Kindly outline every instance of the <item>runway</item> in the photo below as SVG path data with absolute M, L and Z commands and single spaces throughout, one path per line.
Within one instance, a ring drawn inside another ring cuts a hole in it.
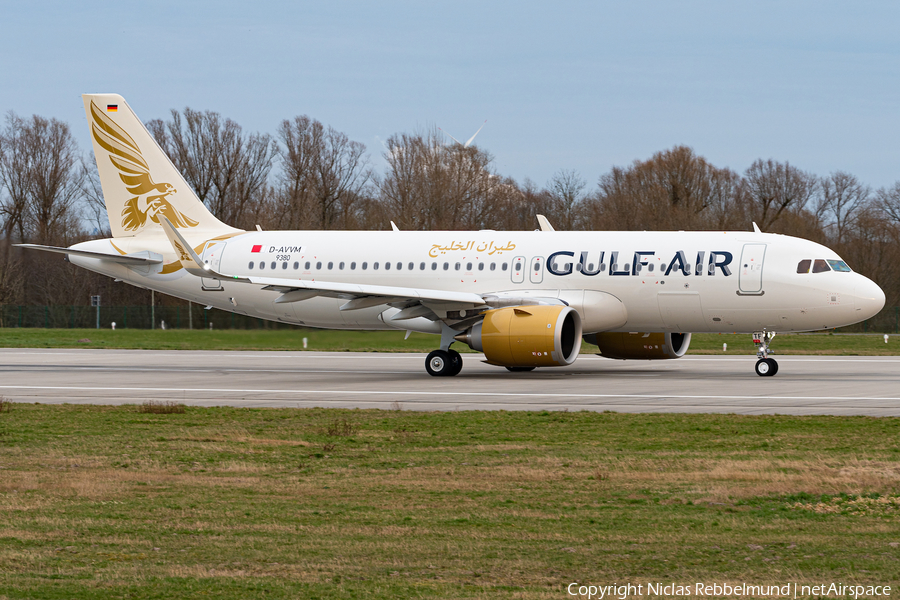
M 433 378 L 424 373 L 424 354 L 284 352 L 0 349 L 0 395 L 14 402 L 116 404 L 139 403 L 149 399 L 205 406 L 382 408 L 424 411 L 437 410 L 542 410 L 767 414 L 807 414 L 900 416 L 900 357 L 847 357 L 777 356 L 780 368 L 776 377 L 762 378 L 754 373 L 755 356 L 692 356 L 670 361 L 614 361 L 590 355 L 580 357 L 571 367 L 539 369 L 529 373 L 514 373 L 482 363 L 483 355 L 465 354 L 462 374 L 451 378 Z

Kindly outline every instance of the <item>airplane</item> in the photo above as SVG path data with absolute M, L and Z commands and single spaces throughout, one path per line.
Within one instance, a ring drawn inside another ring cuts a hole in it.
M 64 254 L 71 263 L 130 284 L 227 311 L 290 324 L 320 328 L 414 331 L 439 335 L 438 348 L 428 354 L 424 366 L 431 376 L 456 376 L 463 367 L 462 356 L 450 346 L 458 341 L 484 354 L 485 362 L 514 372 L 572 364 L 579 355 L 582 339 L 598 347 L 598 355 L 612 359 L 671 360 L 686 355 L 693 332 L 751 333 L 757 349 L 756 374 L 771 377 L 779 370 L 769 347 L 775 333 L 821 330 L 850 325 L 878 314 L 886 299 L 878 284 L 851 269 L 832 249 L 797 237 L 752 231 L 557 232 L 543 215 L 536 231 L 324 231 L 244 231 L 225 224 L 209 213 L 121 95 L 88 93 L 83 99 L 113 238 L 82 242 L 67 248 L 20 244 L 28 248 Z

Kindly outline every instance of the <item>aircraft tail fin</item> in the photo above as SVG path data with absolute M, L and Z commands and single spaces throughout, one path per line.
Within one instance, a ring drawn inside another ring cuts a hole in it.
M 146 230 L 160 227 L 160 216 L 167 217 L 174 227 L 219 234 L 239 231 L 219 221 L 198 198 L 143 124 L 122 97 L 116 94 L 84 94 L 83 100 L 112 233 L 115 238 L 133 236 Z

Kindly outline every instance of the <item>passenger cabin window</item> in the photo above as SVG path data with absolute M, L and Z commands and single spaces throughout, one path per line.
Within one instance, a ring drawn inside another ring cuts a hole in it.
M 305 263 L 305 270 L 309 270 L 312 262 L 308 261 L 306 262 Z
M 299 262 L 294 262 L 293 264 L 293 268 L 294 270 L 298 270 L 299 268 Z
M 496 269 L 496 263 L 494 263 L 492 262 L 490 266 L 490 270 L 493 271 Z
M 345 265 L 345 264 L 343 261 L 339 263 L 339 269 L 342 270 L 344 269 Z
M 252 260 L 247 267 L 252 270 L 254 267 L 255 264 Z
M 261 261 L 260 260 L 259 267 L 261 270 L 265 269 L 265 262 Z
M 367 266 L 367 262 L 362 262 L 361 266 L 362 270 L 366 270 L 368 265 Z
M 356 262 L 354 261 L 350 263 L 350 270 L 355 270 L 356 268 Z
M 402 264 L 401 262 L 397 262 L 396 267 L 397 270 L 402 270 Z M 412 269 L 412 263 L 410 263 L 410 269 Z
M 415 266 L 413 262 L 409 262 L 411 263 L 408 263 L 408 269 L 410 270 L 414 270 Z M 422 265 L 423 269 L 424 267 L 424 262 Z
M 438 266 L 439 265 L 435 262 L 433 262 L 431 268 L 433 270 L 437 270 Z
M 320 261 L 319 260 L 316 264 L 316 269 L 319 270 L 322 268 L 322 262 Z
M 480 271 L 484 270 L 484 263 L 479 263 L 478 266 L 478 270 Z
M 378 270 L 379 268 L 379 261 L 378 263 L 377 261 L 373 263 L 373 268 L 374 270 Z
M 502 263 L 502 271 L 506 271 L 508 267 L 507 263 L 503 262 L 505 263 Z
M 277 262 L 273 261 L 271 263 L 271 268 L 274 269 L 276 268 L 276 263 Z
M 333 268 L 333 262 L 328 262 L 327 266 L 328 270 L 332 270 Z
M 798 262 L 797 273 L 800 274 L 807 274 L 810 272 L 810 268 L 812 263 L 811 259 L 805 259 Z
M 826 261 L 822 259 L 816 259 L 813 264 L 812 273 L 819 273 L 826 272 L 831 270 Z
M 386 262 L 385 265 L 385 270 L 390 270 L 391 266 L 391 264 L 390 262 Z
M 283 262 L 282 265 L 282 269 L 284 270 L 288 268 L 288 264 L 287 262 Z

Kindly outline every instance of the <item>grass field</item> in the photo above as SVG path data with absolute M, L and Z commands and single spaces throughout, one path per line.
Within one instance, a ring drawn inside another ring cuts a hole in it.
M 313 329 L 245 330 L 202 330 L 78 329 L 0 328 L 0 347 L 99 348 L 124 348 L 174 350 L 303 350 L 303 338 L 307 338 L 309 351 L 427 352 L 436 348 L 437 336 L 414 333 L 405 341 L 403 331 L 344 331 Z M 884 343 L 883 335 L 786 334 L 776 336 L 773 347 L 777 354 L 884 355 L 900 355 L 900 335 L 890 337 L 888 344 Z M 750 335 L 714 334 L 694 334 L 688 354 L 756 354 Z M 582 349 L 583 353 L 597 353 L 597 347 L 584 343 Z M 457 342 L 453 347 L 461 352 L 470 352 L 466 346 Z M 722 351 L 723 343 L 727 344 L 727 352 Z
M 530 599 L 565 598 L 568 583 L 741 582 L 764 584 L 840 582 L 896 585 L 900 576 L 900 419 L 539 412 L 414 413 L 402 411 L 289 410 L 188 407 L 168 415 L 141 411 L 140 407 L 0 405 L 0 598 L 507 598 Z

